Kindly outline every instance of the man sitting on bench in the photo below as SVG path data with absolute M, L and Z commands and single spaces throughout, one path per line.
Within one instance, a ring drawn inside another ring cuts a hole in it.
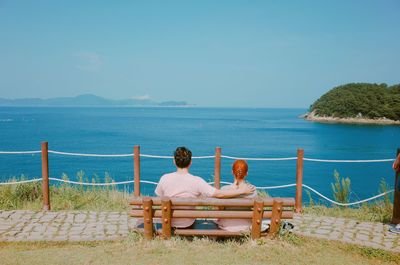
M 184 147 L 178 147 L 174 153 L 174 163 L 177 167 L 177 171 L 172 173 L 166 174 L 162 176 L 154 192 L 159 196 L 162 197 L 162 196 L 178 198 L 196 198 L 202 196 L 206 197 L 225 198 L 229 198 L 251 194 L 255 191 L 255 187 L 247 184 L 237 188 L 238 189 L 224 190 L 219 190 L 206 183 L 202 178 L 189 174 L 189 169 L 191 165 L 191 160 L 192 154 L 190 150 Z M 179 228 L 187 228 L 194 224 L 195 219 L 186 218 L 172 219 L 172 226 Z

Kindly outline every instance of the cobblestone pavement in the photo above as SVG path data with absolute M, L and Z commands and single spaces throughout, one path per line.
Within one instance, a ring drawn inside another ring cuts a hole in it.
M 15 211 L 0 211 L 0 241 L 80 241 L 113 240 L 123 238 L 128 234 L 129 230 L 133 229 L 136 223 L 136 219 L 128 217 L 128 213 L 122 212 L 67 211 L 52 212 L 38 211 L 28 211 L 19 210 Z M 338 241 L 366 246 L 398 252 L 400 252 L 400 235 L 391 233 L 388 230 L 390 226 L 381 223 L 369 222 L 362 222 L 351 219 L 328 217 L 323 216 L 319 217 L 307 215 L 295 215 L 294 219 L 290 221 L 295 225 L 293 232 L 301 235 L 318 238 Z
M 72 211 L 47 212 L 41 211 L 27 211 L 17 210 L 15 211 L 0 211 L 0 241 L 84 241 L 107 240 L 113 240 L 121 238 L 127 235 L 130 227 L 133 228 L 136 221 L 132 218 L 128 218 L 127 213 L 115 212 Z
M 400 252 L 400 235 L 389 232 L 390 225 L 374 222 L 365 222 L 352 219 L 329 217 L 323 216 L 299 215 L 295 215 L 292 223 L 296 226 L 292 232 L 305 236 L 338 241 L 355 244 L 381 249 L 389 250 L 396 252 Z

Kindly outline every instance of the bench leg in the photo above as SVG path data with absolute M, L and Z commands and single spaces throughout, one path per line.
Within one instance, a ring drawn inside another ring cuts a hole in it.
M 144 238 L 149 240 L 153 238 L 153 212 L 152 205 L 153 207 L 153 202 L 151 198 L 145 197 L 147 198 L 143 198 L 143 207 L 144 227 Z
M 171 238 L 171 218 L 172 214 L 171 207 L 171 201 L 168 199 L 162 199 L 161 204 L 162 202 L 162 235 L 164 239 L 168 239 Z
M 282 208 L 283 202 L 280 200 L 274 200 L 272 211 L 271 223 L 270 225 L 269 232 L 268 236 L 273 237 L 275 237 L 280 227 L 280 222 L 282 215 Z
M 261 237 L 261 228 L 263 213 L 264 209 L 264 205 L 262 200 L 258 198 L 257 197 L 254 201 L 253 210 L 252 227 L 251 231 L 251 235 L 252 239 L 257 239 Z

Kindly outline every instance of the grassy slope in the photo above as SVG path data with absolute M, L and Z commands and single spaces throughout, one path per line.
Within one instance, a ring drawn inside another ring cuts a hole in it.
M 230 241 L 218 242 L 206 239 L 196 239 L 192 241 L 177 238 L 166 241 L 159 240 L 145 241 L 135 234 L 131 234 L 129 238 L 123 241 L 111 242 L 69 243 L 0 243 L 0 255 L 2 264 L 58 264 L 216 264 L 220 265 L 227 264 L 333 264 L 361 264 L 366 265 L 371 264 L 400 264 L 400 254 L 396 254 L 364 247 L 358 247 L 341 243 L 290 236 L 273 240 L 265 239 L 257 241 L 245 240 L 241 242 Z

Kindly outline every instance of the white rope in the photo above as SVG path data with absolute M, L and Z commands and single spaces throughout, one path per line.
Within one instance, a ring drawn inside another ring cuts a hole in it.
M 158 185 L 158 183 L 157 182 L 142 180 L 139 181 L 142 183 L 150 184 L 154 185 Z
M 104 183 L 89 183 L 73 181 L 55 178 L 48 178 L 51 180 L 56 181 L 73 184 L 88 186 L 109 186 L 127 184 L 134 183 L 134 180 L 118 182 Z M 158 184 L 157 182 L 142 180 L 139 182 L 144 183 L 156 185 Z
M 175 157 L 171 156 L 166 156 L 154 155 L 144 154 L 140 154 L 140 157 L 154 158 L 165 159 L 172 159 Z M 196 156 L 192 157 L 192 159 L 206 159 L 213 158 L 216 156 Z
M 237 157 L 231 156 L 221 155 L 222 158 L 225 158 L 233 160 L 240 160 L 257 161 L 280 161 L 291 160 L 295 160 L 298 158 L 296 157 L 278 158 L 255 158 Z
M 359 204 L 373 200 L 383 196 L 392 192 L 394 192 L 394 190 L 393 189 L 375 196 L 362 200 L 350 203 L 341 203 L 333 200 L 323 195 L 314 189 L 307 185 L 303 184 L 302 185 L 302 186 L 308 189 L 316 194 L 322 198 L 334 204 L 341 206 L 349 206 Z
M 61 152 L 60 151 L 48 150 L 49 154 L 50 153 L 61 155 L 76 156 L 93 157 L 131 157 L 134 155 L 132 154 L 95 154 L 79 153 Z
M 269 186 L 255 187 L 258 189 L 264 189 L 266 190 L 271 189 L 275 189 L 284 188 L 296 186 L 296 183 L 294 183 L 292 184 L 283 185 L 277 186 Z
M 41 151 L 0 151 L 0 154 L 32 154 L 41 153 Z
M 0 185 L 13 185 L 25 183 L 35 182 L 43 180 L 40 178 L 36 178 L 38 179 L 33 179 L 20 181 L 10 182 L 6 182 L 0 183 Z
M 67 180 L 55 178 L 51 178 L 50 176 L 49 180 L 50 180 L 67 183 L 80 185 L 87 186 L 110 186 L 123 184 L 127 184 L 135 182 L 133 180 L 129 181 L 116 182 L 104 183 L 89 183 Z
M 387 159 L 369 160 L 332 160 L 318 159 L 308 158 L 304 158 L 305 161 L 319 162 L 334 163 L 367 163 L 384 162 L 391 162 L 395 160 L 396 159 Z
M 206 159 L 215 158 L 215 156 L 213 155 L 211 156 L 195 156 L 191 158 L 193 159 Z
M 140 154 L 140 157 L 154 158 L 165 159 L 171 159 L 175 157 L 172 156 L 166 156 L 152 155 L 144 154 Z

